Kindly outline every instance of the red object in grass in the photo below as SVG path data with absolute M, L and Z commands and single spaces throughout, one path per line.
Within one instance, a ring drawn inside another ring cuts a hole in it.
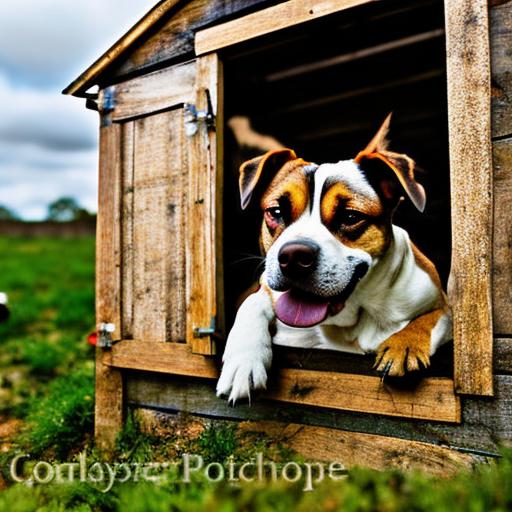
M 97 332 L 93 332 L 88 335 L 87 340 L 90 345 L 95 346 L 97 345 L 98 337 Z

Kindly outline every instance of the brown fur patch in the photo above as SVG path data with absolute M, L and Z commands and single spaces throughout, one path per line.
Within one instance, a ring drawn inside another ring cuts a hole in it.
M 437 309 L 418 317 L 413 320 L 403 329 L 389 338 L 378 348 L 375 367 L 379 371 L 384 371 L 386 367 L 390 364 L 388 376 L 402 376 L 408 371 L 420 370 L 420 362 L 424 367 L 428 367 L 430 363 L 430 343 L 431 333 L 441 316 L 445 313 L 443 309 Z
M 363 232 L 357 239 L 353 240 L 345 236 L 341 236 L 340 238 L 343 244 L 349 247 L 359 249 L 365 251 L 373 257 L 378 257 L 383 255 L 389 247 L 391 240 L 391 228 L 384 223 L 370 223 Z
M 297 220 L 304 211 L 308 204 L 309 198 L 309 193 L 307 179 L 303 169 L 308 163 L 299 158 L 285 164 L 282 168 L 276 175 L 263 195 L 261 202 L 261 206 L 263 210 L 274 207 L 279 206 L 281 201 L 286 198 L 290 206 L 290 222 Z M 283 225 L 274 230 L 270 230 L 263 220 L 261 232 L 260 241 L 261 250 L 266 253 L 270 247 L 287 226 Z
M 331 185 L 322 198 L 321 209 L 322 220 L 328 228 L 334 227 L 333 234 L 346 246 L 360 249 L 375 257 L 382 255 L 388 249 L 391 239 L 391 230 L 390 215 L 385 212 L 380 200 L 368 198 L 355 193 L 344 183 L 338 182 Z M 354 210 L 365 215 L 365 219 L 360 225 L 345 228 L 331 225 L 339 207 L 349 210 Z

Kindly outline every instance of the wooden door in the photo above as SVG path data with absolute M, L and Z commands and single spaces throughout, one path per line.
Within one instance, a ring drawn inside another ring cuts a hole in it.
M 192 351 L 203 354 L 214 354 L 213 332 L 219 324 L 217 317 L 217 274 L 222 256 L 215 251 L 220 247 L 220 232 L 215 228 L 221 219 L 217 212 L 220 190 L 221 171 L 217 147 L 222 124 L 219 119 L 219 64 L 216 54 L 204 57 L 113 86 L 100 95 L 100 103 L 111 107 L 102 113 L 101 139 L 104 150 L 101 155 L 98 253 L 97 316 L 98 323 L 111 322 L 115 324 L 114 338 L 140 344 L 159 343 L 188 344 Z M 205 118 L 200 114 L 209 110 L 210 117 Z M 192 114 L 199 111 L 196 121 Z

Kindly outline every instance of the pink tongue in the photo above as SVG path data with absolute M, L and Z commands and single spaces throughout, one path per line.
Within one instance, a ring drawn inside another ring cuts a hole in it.
M 278 319 L 289 326 L 296 327 L 311 327 L 323 321 L 327 316 L 329 303 L 318 299 L 305 297 L 299 295 L 290 290 L 282 294 L 277 301 L 275 308 L 275 312 Z

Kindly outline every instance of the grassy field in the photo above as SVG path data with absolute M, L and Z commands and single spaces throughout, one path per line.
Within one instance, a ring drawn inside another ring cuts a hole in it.
M 48 239 L 9 239 L 0 237 L 0 290 L 9 293 L 12 314 L 10 320 L 0 327 L 0 416 L 0 511 L 24 512 L 28 511 L 170 511 L 317 511 L 501 511 L 512 510 L 512 452 L 503 451 L 504 458 L 497 464 L 482 467 L 471 473 L 462 473 L 451 480 L 438 480 L 419 474 L 404 474 L 395 471 L 383 472 L 354 469 L 341 481 L 321 483 L 313 492 L 305 493 L 303 480 L 293 484 L 282 481 L 272 485 L 213 483 L 198 475 L 189 483 L 178 483 L 172 470 L 164 472 L 165 478 L 158 482 L 117 483 L 106 493 L 100 484 L 79 482 L 42 485 L 11 482 L 9 465 L 15 455 L 27 453 L 32 457 L 25 467 L 29 473 L 38 459 L 51 462 L 78 461 L 81 453 L 86 453 L 88 465 L 104 461 L 92 444 L 93 406 L 93 349 L 86 342 L 86 336 L 94 327 L 94 246 L 93 239 L 58 240 Z M 304 462 L 274 440 L 241 429 L 227 422 L 200 422 L 184 416 L 166 426 L 153 429 L 141 423 L 140 417 L 131 417 L 118 439 L 114 463 L 137 464 L 149 461 L 162 462 L 175 459 L 188 452 L 200 455 L 207 461 L 226 461 L 232 453 L 240 461 L 249 460 L 258 452 L 281 465 L 286 461 Z

